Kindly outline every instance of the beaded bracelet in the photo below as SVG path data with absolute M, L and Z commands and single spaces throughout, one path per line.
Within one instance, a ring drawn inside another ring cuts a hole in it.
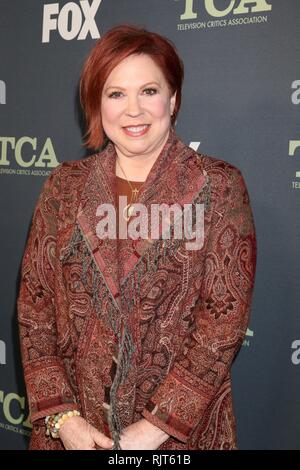
M 45 418 L 46 430 L 46 435 L 49 436 L 51 435 L 52 438 L 59 438 L 59 431 L 61 427 L 65 422 L 68 419 L 74 416 L 80 416 L 80 412 L 77 410 L 71 410 L 73 411 L 69 411 L 61 412 L 55 415 L 48 416 Z

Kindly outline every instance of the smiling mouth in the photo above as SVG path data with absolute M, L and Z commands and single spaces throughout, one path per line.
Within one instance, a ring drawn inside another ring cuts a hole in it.
M 123 129 L 126 134 L 127 135 L 131 136 L 136 137 L 146 134 L 150 128 L 150 124 L 142 124 L 144 125 L 129 126 L 123 127 Z

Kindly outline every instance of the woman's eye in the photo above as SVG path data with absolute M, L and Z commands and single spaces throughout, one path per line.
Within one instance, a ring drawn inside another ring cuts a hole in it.
M 112 92 L 110 95 L 109 93 L 109 98 L 119 98 L 122 94 L 123 93 L 119 91 L 116 91 Z
M 151 88 L 146 88 L 144 91 L 146 94 L 151 96 L 156 94 L 157 93 L 157 89 Z

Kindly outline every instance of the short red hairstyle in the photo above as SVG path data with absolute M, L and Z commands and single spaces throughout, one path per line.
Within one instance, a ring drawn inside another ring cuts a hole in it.
M 104 85 L 111 71 L 124 59 L 133 54 L 148 54 L 156 64 L 162 71 L 170 89 L 171 95 L 177 92 L 175 106 L 173 114 L 171 118 L 171 123 L 174 124 L 181 104 L 181 91 L 184 74 L 184 70 L 183 63 L 179 56 L 173 43 L 168 39 L 156 33 L 148 31 L 143 28 L 131 25 L 123 24 L 112 28 L 102 37 L 98 40 L 88 56 L 82 70 L 80 81 L 80 100 L 85 116 L 87 127 L 87 131 L 84 137 L 85 145 L 90 148 L 96 149 L 103 146 L 106 138 L 102 125 L 101 112 L 101 98 Z

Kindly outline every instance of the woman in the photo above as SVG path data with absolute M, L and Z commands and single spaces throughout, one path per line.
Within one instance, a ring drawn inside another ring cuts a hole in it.
M 255 273 L 256 255 L 255 229 L 246 186 L 240 171 L 227 162 L 199 154 L 184 144 L 174 132 L 173 125 L 180 107 L 183 66 L 172 44 L 164 37 L 133 26 L 121 25 L 110 30 L 96 44 L 86 61 L 81 78 L 80 91 L 88 128 L 86 145 L 95 149 L 107 144 L 102 151 L 82 160 L 62 162 L 46 181 L 37 204 L 22 264 L 22 278 L 18 303 L 20 332 L 24 370 L 33 426 L 30 449 L 143 449 L 236 449 L 235 421 L 232 404 L 230 370 L 233 359 L 242 342 L 247 326 Z M 195 231 L 185 231 L 182 237 L 175 237 L 175 218 L 162 228 L 170 208 L 190 208 L 186 224 L 199 228 L 196 207 L 202 207 L 202 232 L 194 245 Z M 159 203 L 164 205 L 163 219 L 150 234 L 147 216 Z

